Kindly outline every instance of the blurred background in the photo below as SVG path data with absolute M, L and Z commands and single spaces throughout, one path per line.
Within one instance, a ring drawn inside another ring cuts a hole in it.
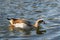
M 0 40 L 60 40 L 60 0 L 0 0 Z M 42 19 L 47 23 L 45 24 L 41 24 L 41 25 L 43 28 L 44 29 L 48 31 L 44 34 L 40 35 L 35 34 L 35 31 L 32 32 L 31 35 L 28 36 L 24 35 L 26 36 L 22 36 L 18 33 L 13 33 L 7 32 L 7 27 L 8 29 L 9 21 L 5 18 L 20 18 L 18 19 L 23 18 L 24 18 L 32 22 L 33 25 L 34 23 L 37 19 Z

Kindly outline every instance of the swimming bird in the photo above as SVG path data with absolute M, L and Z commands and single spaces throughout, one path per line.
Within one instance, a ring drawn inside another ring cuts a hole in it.
M 27 31 L 31 31 L 31 30 L 35 29 L 37 34 L 43 34 L 41 33 L 46 31 L 40 31 L 39 28 L 40 30 L 39 25 L 40 24 L 43 22 L 45 23 L 43 20 L 39 19 L 35 22 L 36 23 L 32 25 L 31 22 L 25 19 L 20 19 L 10 18 L 12 19 L 6 18 L 11 21 L 9 21 L 10 23 L 9 30 L 12 31 L 14 31 L 16 27 L 17 28 L 21 30 L 23 30 L 27 32 Z

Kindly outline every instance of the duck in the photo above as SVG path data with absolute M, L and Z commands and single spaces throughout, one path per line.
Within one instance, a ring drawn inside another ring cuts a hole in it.
M 34 29 L 36 30 L 36 34 L 43 34 L 43 32 L 47 32 L 45 30 L 41 31 L 40 30 L 40 26 L 39 26 L 43 21 L 44 25 L 46 23 L 41 19 L 36 20 L 34 24 L 31 24 L 31 22 L 25 19 L 21 19 L 11 18 L 12 19 L 6 18 L 8 19 L 10 24 L 9 25 L 9 29 L 10 31 L 14 31 L 16 28 L 22 30 L 26 31 L 24 32 L 29 32 Z

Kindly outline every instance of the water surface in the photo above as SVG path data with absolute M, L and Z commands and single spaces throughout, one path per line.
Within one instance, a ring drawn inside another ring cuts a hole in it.
M 60 40 L 60 0 L 0 0 L 0 40 Z M 39 35 L 36 34 L 35 31 L 32 31 L 30 35 L 22 35 L 19 33 L 17 33 L 9 32 L 7 28 L 8 28 L 9 22 L 6 18 L 24 18 L 32 22 L 33 25 L 36 20 L 41 18 L 42 19 L 46 22 L 46 24 L 42 24 L 40 25 L 44 28 L 41 29 L 48 31 L 46 33 Z

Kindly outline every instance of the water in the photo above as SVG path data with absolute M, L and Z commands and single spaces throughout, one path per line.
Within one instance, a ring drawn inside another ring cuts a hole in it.
M 60 40 L 60 0 L 0 0 L 0 40 Z M 32 31 L 30 35 L 24 35 L 21 33 L 17 33 L 9 32 L 7 28 L 8 28 L 9 22 L 6 18 L 24 18 L 32 22 L 33 25 L 36 20 L 41 18 L 42 19 L 46 22 L 46 24 L 42 24 L 40 25 L 44 28 L 43 29 L 47 31 L 46 33 L 39 35 L 36 34 L 35 31 Z

